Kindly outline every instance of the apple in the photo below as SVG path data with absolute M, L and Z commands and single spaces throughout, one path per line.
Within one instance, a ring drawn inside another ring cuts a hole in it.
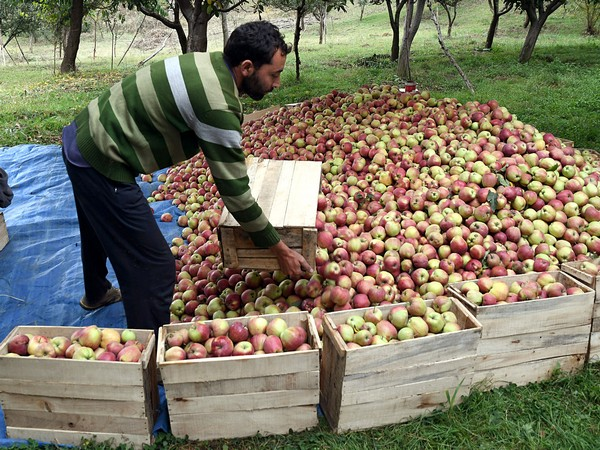
M 102 331 L 95 325 L 89 325 L 91 326 L 84 327 L 79 335 L 77 340 L 82 346 L 91 348 L 93 350 L 97 349 L 100 346 L 102 338 Z
M 212 336 L 215 337 L 225 336 L 228 334 L 230 326 L 229 322 L 223 318 L 214 318 L 210 323 L 211 328 L 212 332 Z
M 190 341 L 195 342 L 204 343 L 210 337 L 211 331 L 211 327 L 207 324 L 203 322 L 195 322 L 188 331 L 188 336 Z
M 305 329 L 301 326 L 297 325 L 298 326 L 291 326 L 287 328 L 280 334 L 280 338 L 282 342 L 283 347 L 285 351 L 295 351 L 301 345 L 307 342 L 307 333 Z
M 109 351 L 100 347 L 98 348 L 103 350 L 101 353 L 96 356 L 96 360 L 101 361 L 105 361 L 112 362 L 117 361 L 117 357 L 116 357 L 115 353 Z
M 106 349 L 109 342 L 121 342 L 121 333 L 117 330 L 113 328 L 103 328 L 101 331 L 101 338 L 100 347 Z
M 434 311 L 428 313 L 423 317 L 428 326 L 431 333 L 440 333 L 443 329 L 445 325 L 445 321 L 441 313 Z
M 266 330 L 266 335 L 274 335 L 279 337 L 281 334 L 288 326 L 286 322 L 282 317 L 276 317 L 269 321 Z
M 407 340 L 415 338 L 414 330 L 410 327 L 408 326 L 404 326 L 406 327 L 403 327 L 398 330 L 397 339 L 401 341 Z
M 124 344 L 120 342 L 116 342 L 112 341 L 114 342 L 109 342 L 106 346 L 106 350 L 116 355 L 124 348 Z
M 232 356 L 246 356 L 253 355 L 254 353 L 254 347 L 251 342 L 245 340 L 243 341 L 238 341 L 235 345 L 233 349 Z
M 375 306 L 374 308 L 368 310 L 364 313 L 364 317 L 365 321 L 374 323 L 376 324 L 383 319 L 383 313 L 379 307 Z
M 388 316 L 388 320 L 399 330 L 407 325 L 409 315 L 408 311 L 404 305 L 399 305 L 393 307 L 389 312 Z
M 189 342 L 184 348 L 186 355 L 186 359 L 200 359 L 208 357 L 208 352 L 203 344 L 199 342 Z
M 384 319 L 376 323 L 376 335 L 382 336 L 384 338 L 388 341 L 396 337 L 398 331 L 392 322 Z
M 121 351 L 117 355 L 117 360 L 123 362 L 137 362 L 141 359 L 142 353 L 141 349 L 136 345 L 125 345 Z M 133 341 L 127 341 L 130 342 L 135 342 Z
M 7 350 L 9 353 L 13 353 L 17 354 L 21 356 L 28 356 L 28 345 L 30 338 L 25 334 L 17 334 L 11 338 L 7 344 Z
M 407 326 L 412 328 L 415 337 L 422 337 L 426 336 L 429 332 L 429 327 L 422 316 L 413 316 L 408 319 Z
M 266 318 L 260 316 L 257 316 L 250 318 L 247 324 L 248 331 L 252 336 L 266 333 L 267 326 L 269 322 Z
M 249 333 L 248 329 L 243 322 L 239 321 L 235 321 L 230 324 L 228 335 L 235 344 L 243 341 L 247 341 L 249 337 Z
M 71 344 L 70 339 L 65 336 L 55 336 L 50 339 L 50 341 L 54 347 L 56 357 L 64 357 L 67 349 Z
M 96 355 L 94 351 L 91 347 L 81 346 L 75 350 L 72 356 L 73 361 L 74 360 L 94 360 L 96 359 Z
M 231 356 L 233 352 L 234 344 L 228 336 L 224 335 L 219 335 L 214 337 L 211 344 L 210 352 L 211 356 L 220 357 L 224 357 Z
M 187 354 L 185 350 L 181 347 L 180 347 L 174 346 L 176 347 L 171 347 L 166 350 L 164 354 L 164 360 L 167 361 L 178 361 L 187 359 Z
M 135 340 L 137 339 L 136 333 L 134 330 L 130 329 L 125 329 L 121 331 L 121 342 L 124 343 L 128 341 Z
M 280 353 L 284 351 L 282 342 L 278 335 L 272 334 L 267 336 L 263 345 L 263 350 L 265 354 Z
M 358 331 L 357 331 L 354 336 L 353 338 L 353 342 L 363 347 L 371 345 L 373 338 L 373 334 L 368 330 L 362 329 Z
M 264 333 L 258 333 L 260 334 L 255 334 L 251 336 L 250 335 L 249 341 L 252 345 L 255 351 L 262 351 L 264 348 L 264 343 L 267 337 L 268 336 Z

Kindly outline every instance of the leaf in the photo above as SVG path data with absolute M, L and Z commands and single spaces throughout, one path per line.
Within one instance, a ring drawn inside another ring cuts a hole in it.
M 492 210 L 495 213 L 497 209 L 497 202 L 498 194 L 494 191 L 489 190 L 486 201 L 489 203 Z

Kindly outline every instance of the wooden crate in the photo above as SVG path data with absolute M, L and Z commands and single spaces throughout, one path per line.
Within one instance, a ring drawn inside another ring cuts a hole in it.
M 288 161 L 266 160 L 253 158 L 248 167 L 251 191 L 264 213 L 281 236 L 282 240 L 291 248 L 302 254 L 311 266 L 315 268 L 315 258 L 317 246 L 317 231 L 315 227 L 318 197 L 321 177 L 321 163 L 312 161 Z M 270 250 L 257 248 L 229 211 L 224 208 L 218 229 L 222 252 L 223 262 L 226 267 L 273 270 L 279 268 L 278 261 Z
M 321 367 L 321 407 L 333 431 L 339 433 L 404 422 L 416 417 L 425 415 L 448 406 L 448 402 L 453 396 L 455 405 L 461 401 L 461 397 L 469 391 L 474 370 L 474 360 L 481 333 L 481 326 L 468 310 L 455 298 L 452 309 L 464 329 L 456 332 L 354 349 L 349 349 L 336 330 L 337 325 L 344 322 L 353 314 L 362 314 L 369 308 L 327 313 L 324 318 L 323 349 Z M 393 305 L 380 306 L 386 318 Z
M 5 221 L 4 216 L 2 212 L 0 212 L 0 251 L 6 246 L 9 240 L 9 238 Z
M 467 300 L 460 292 L 461 286 L 468 281 L 452 283 L 448 286 L 448 292 L 462 301 L 482 324 L 482 336 L 477 350 L 476 369 L 473 382 L 480 390 L 490 389 L 511 383 L 523 385 L 548 379 L 556 368 L 569 373 L 580 368 L 584 364 L 588 349 L 594 293 L 590 289 L 565 273 L 558 271 L 551 271 L 556 279 L 567 286 L 579 286 L 586 292 L 579 294 L 486 306 L 478 306 Z M 539 274 L 534 272 L 520 275 L 497 277 L 508 284 L 516 281 L 536 279 Z
M 139 363 L 75 360 L 67 359 L 6 356 L 8 342 L 14 335 L 28 333 L 50 337 L 61 336 L 69 337 L 78 327 L 40 326 L 19 326 L 14 328 L 0 345 L 0 400 L 5 417 L 7 437 L 11 439 L 30 439 L 62 445 L 79 445 L 82 439 L 93 439 L 99 442 L 110 441 L 116 445 L 125 444 L 141 449 L 144 444 L 151 444 L 153 427 L 158 413 L 158 392 L 156 377 L 155 339 L 152 330 L 135 330 L 139 341 L 146 345 Z
M 591 362 L 596 362 L 600 361 L 600 275 L 594 276 L 580 270 L 582 262 L 580 261 L 575 261 L 562 264 L 560 269 L 578 280 L 595 291 L 595 297 L 592 316 L 592 320 L 588 356 L 588 360 Z
M 321 345 L 314 320 L 311 315 L 305 312 L 262 315 L 270 321 L 273 317 L 283 317 L 289 325 L 300 325 L 306 327 L 312 350 L 260 355 L 224 357 L 177 361 L 164 361 L 165 337 L 171 331 L 191 326 L 187 323 L 165 325 L 160 329 L 157 350 L 158 365 L 164 385 L 172 435 L 203 441 L 224 438 L 238 438 L 256 435 L 287 434 L 290 430 L 299 431 L 312 428 L 318 424 L 317 409 L 319 398 L 319 362 Z M 248 322 L 249 316 L 226 320 Z

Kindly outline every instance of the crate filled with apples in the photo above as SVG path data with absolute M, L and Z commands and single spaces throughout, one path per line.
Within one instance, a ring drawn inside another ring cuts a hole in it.
M 572 276 L 595 291 L 595 297 L 593 311 L 588 355 L 588 359 L 593 362 L 600 361 L 600 259 L 568 262 L 561 265 L 561 270 L 566 273 Z
M 321 365 L 321 407 L 331 427 L 337 433 L 404 422 L 448 406 L 449 400 L 447 394 L 451 394 L 451 403 L 456 404 L 469 389 L 474 369 L 473 363 L 481 333 L 481 326 L 464 305 L 454 298 L 441 296 L 426 300 L 414 292 L 409 302 L 327 313 L 323 321 L 324 332 Z
M 152 430 L 157 416 L 159 403 L 156 375 L 155 338 L 152 330 L 102 328 L 93 325 L 78 327 L 48 326 L 16 326 L 0 345 L 0 400 L 5 417 L 7 438 L 16 439 L 31 439 L 65 445 L 79 445 L 82 439 L 94 439 L 139 447 L 152 443 Z
M 547 379 L 558 368 L 568 373 L 584 365 L 588 351 L 594 295 L 592 290 L 564 272 L 550 271 L 499 277 L 487 277 L 450 284 L 447 289 L 449 293 L 462 301 L 482 324 L 482 336 L 478 347 L 474 380 L 480 389 L 489 389 L 511 383 L 522 385 Z
M 290 430 L 299 431 L 317 426 L 317 405 L 319 401 L 319 368 L 321 344 L 313 316 L 306 312 L 292 312 L 279 314 L 246 316 L 234 318 L 171 324 L 160 327 L 157 348 L 157 363 L 164 385 L 172 434 L 197 440 L 245 437 L 260 434 L 287 434 Z M 215 416 L 219 417 L 218 424 L 214 420 Z

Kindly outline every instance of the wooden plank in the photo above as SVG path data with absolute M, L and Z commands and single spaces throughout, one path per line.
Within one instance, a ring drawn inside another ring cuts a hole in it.
M 219 227 L 218 230 L 219 236 L 219 240 L 221 243 L 221 247 L 222 255 L 224 262 L 227 267 L 236 268 L 241 267 L 238 258 L 238 251 L 236 247 L 232 244 L 236 239 L 235 235 L 236 233 L 233 228 Z
M 584 261 L 575 261 L 571 262 L 568 262 L 561 265 L 561 270 L 575 278 L 583 283 L 595 291 L 595 301 L 596 305 L 600 305 L 600 275 L 595 276 L 585 272 L 581 270 L 581 266 Z
M 593 363 L 600 362 L 600 332 L 595 332 L 590 335 L 589 347 L 588 362 Z
M 145 404 L 142 397 L 142 401 L 124 401 L 108 399 L 98 399 L 72 398 L 58 397 L 54 395 L 35 395 L 8 393 L 1 389 L 0 394 L 0 401 L 6 410 L 37 411 L 55 413 L 69 413 L 94 416 L 117 415 L 124 417 L 142 418 L 146 417 Z M 76 385 L 73 389 L 79 389 Z
M 178 398 L 169 400 L 169 416 L 175 420 L 177 415 L 185 415 L 202 413 L 208 410 L 219 414 L 234 411 L 246 411 L 249 415 L 259 410 L 270 409 L 275 405 L 279 408 L 303 406 L 309 405 L 315 408 L 319 401 L 318 382 L 313 389 L 299 390 L 271 390 L 263 392 L 248 392 L 226 395 L 220 395 Z
M 287 210 L 298 207 L 293 197 L 292 182 L 295 169 L 295 164 L 286 163 L 282 168 L 281 172 L 281 176 L 274 190 L 272 190 L 274 202 L 272 204 L 268 214 L 269 220 L 275 228 L 282 228 L 290 223 L 285 221 Z M 294 226 L 298 226 L 300 224 L 291 224 Z M 316 207 L 315 209 L 315 216 L 316 214 Z
M 0 212 L 0 251 L 8 244 L 9 240 L 9 238 L 6 223 L 5 221 L 3 212 Z
M 124 444 L 131 445 L 135 448 L 142 449 L 144 445 L 150 445 L 153 441 L 151 434 L 120 433 L 98 432 L 84 432 L 23 427 L 6 427 L 7 436 L 11 439 L 32 439 L 39 442 L 61 445 L 68 445 L 79 446 L 82 439 L 94 440 L 99 443 L 102 442 L 110 442 L 115 446 L 119 444 Z
M 535 382 L 539 382 L 550 378 L 555 370 L 559 369 L 563 372 L 570 373 L 581 368 L 585 362 L 585 358 L 581 355 L 572 355 L 561 357 L 529 362 L 500 368 L 482 371 L 476 371 L 473 378 L 473 389 L 484 391 L 509 384 L 514 384 L 520 386 Z
M 316 228 L 304 228 L 303 233 L 303 239 L 302 248 L 299 252 L 305 259 L 310 266 L 314 269 L 316 269 L 316 258 L 317 238 L 318 234 Z
M 495 338 L 491 338 L 481 339 L 478 346 L 477 354 L 481 356 L 490 355 L 505 355 L 510 359 L 517 352 L 528 352 L 533 356 L 551 347 L 565 346 L 577 349 L 572 353 L 582 353 L 582 349 L 588 345 L 589 335 L 589 326 L 585 325 L 583 326 L 557 329 L 541 333 L 529 333 L 512 336 L 503 336 Z
M 207 382 L 187 383 L 169 383 L 164 387 L 168 398 L 173 399 L 220 395 L 226 396 L 240 393 L 255 392 L 259 393 L 272 391 L 285 390 L 306 390 L 318 388 L 320 375 L 319 371 L 307 371 L 292 374 L 257 377 L 250 380 L 243 378 L 236 380 L 229 380 L 222 382 L 215 382 L 211 381 Z
M 323 335 L 323 345 L 321 362 L 320 393 L 320 405 L 328 422 L 333 429 L 338 428 L 339 418 L 339 414 L 342 398 L 342 388 L 345 371 L 346 355 L 347 352 L 344 347 L 343 341 L 332 325 L 333 323 L 330 317 L 326 314 L 323 321 L 324 334 Z M 340 342 L 335 342 L 338 338 Z
M 475 370 L 475 361 L 472 355 L 451 360 L 439 361 L 432 359 L 433 363 L 425 364 L 421 367 L 403 367 L 398 364 L 397 368 L 384 371 L 375 371 L 352 375 L 345 375 L 342 393 L 343 397 L 341 405 L 345 405 L 348 401 L 352 402 L 354 398 L 366 397 L 370 399 L 372 394 L 377 396 L 376 391 L 383 392 L 387 390 L 390 396 L 410 395 L 412 383 L 431 383 L 433 387 L 429 387 L 429 393 L 433 391 L 438 380 L 445 378 L 457 378 L 459 382 L 466 380 L 469 384 Z
M 6 426 L 9 427 L 26 428 L 34 424 L 38 425 L 43 424 L 45 428 L 57 430 L 88 432 L 95 432 L 109 430 L 113 433 L 120 433 L 127 434 L 132 433 L 136 430 L 143 430 L 147 431 L 148 427 L 147 418 L 122 417 L 118 415 L 118 411 L 113 411 L 113 414 L 105 415 L 90 415 L 74 414 L 40 411 L 35 411 L 4 409 Z
M 255 197 L 265 216 L 270 218 L 278 184 L 286 180 L 282 180 L 283 170 L 283 161 L 271 160 L 267 160 L 267 164 L 265 169 L 265 173 L 260 187 Z
M 187 436 L 193 440 L 208 440 L 224 438 L 233 438 L 255 436 L 258 432 L 262 435 L 286 434 L 292 431 L 301 431 L 315 427 L 318 423 L 316 405 L 285 408 L 277 408 L 258 410 L 249 415 L 246 411 L 232 411 L 220 414 L 217 423 L 213 413 L 209 410 L 202 413 L 171 418 L 171 432 L 174 436 L 181 437 Z
M 405 422 L 421 416 L 429 414 L 437 410 L 447 409 L 447 401 L 446 392 L 436 391 L 402 399 L 390 398 L 386 400 L 354 406 L 342 407 L 340 411 L 339 425 L 333 430 L 337 433 L 361 430 L 388 425 Z M 464 385 L 457 390 L 456 403 L 460 403 L 462 397 L 468 394 L 469 388 Z
M 142 385 L 106 384 L 110 381 L 105 379 L 105 384 L 92 386 L 88 384 L 78 384 L 59 382 L 55 382 L 51 380 L 32 380 L 9 378 L 0 378 L 0 391 L 15 394 L 28 394 L 33 396 L 64 397 L 71 399 L 92 400 L 108 400 L 132 402 L 144 402 L 144 390 Z M 0 359 L 1 366 L 2 359 Z
M 321 163 L 312 161 L 296 161 L 294 174 L 291 185 L 291 191 L 293 194 L 291 201 L 291 207 L 287 208 L 285 222 L 286 226 L 314 227 L 316 218 L 318 195 L 320 189 L 321 171 Z

